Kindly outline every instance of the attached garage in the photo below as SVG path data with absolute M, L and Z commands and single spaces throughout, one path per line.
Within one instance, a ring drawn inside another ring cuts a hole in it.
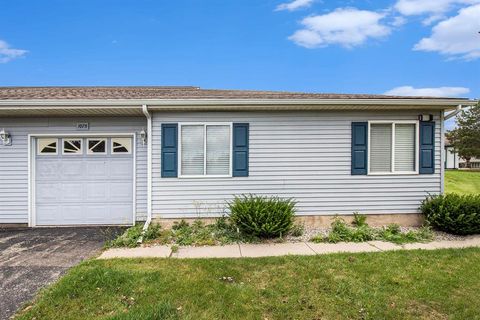
M 32 157 L 34 161 L 32 176 L 33 194 L 33 221 L 35 226 L 103 225 L 132 225 L 135 220 L 134 207 L 135 173 L 134 158 L 135 160 L 134 136 L 37 136 L 32 139 L 34 143 L 31 149 Z

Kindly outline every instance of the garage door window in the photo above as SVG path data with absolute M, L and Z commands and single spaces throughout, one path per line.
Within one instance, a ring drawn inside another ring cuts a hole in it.
M 132 142 L 131 138 L 112 138 L 111 141 L 111 150 L 112 154 L 131 154 Z
M 73 155 L 82 154 L 82 139 L 63 139 L 63 154 L 66 155 Z
M 37 140 L 37 153 L 40 155 L 56 155 L 57 153 L 57 139 L 47 138 L 42 138 Z
M 87 139 L 87 143 L 88 147 L 87 154 L 91 155 L 96 154 L 106 154 L 106 139 Z

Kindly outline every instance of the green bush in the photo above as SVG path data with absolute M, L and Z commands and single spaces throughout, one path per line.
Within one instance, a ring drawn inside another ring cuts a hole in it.
M 434 228 L 454 234 L 465 235 L 480 233 L 480 194 L 461 195 L 451 193 L 444 195 L 436 195 L 427 197 L 423 202 L 420 209 L 428 223 Z
M 295 213 L 295 202 L 291 199 L 282 199 L 278 197 L 267 197 L 252 195 L 243 195 L 241 196 L 236 196 L 233 201 L 229 202 L 228 206 L 230 210 L 230 218 L 233 224 L 241 230 L 245 234 L 259 237 L 270 238 L 286 235 L 290 230 L 293 224 L 293 220 Z

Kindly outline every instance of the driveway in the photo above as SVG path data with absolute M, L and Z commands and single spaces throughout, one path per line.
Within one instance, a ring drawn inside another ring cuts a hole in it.
M 58 279 L 66 270 L 84 260 L 98 254 L 106 239 L 114 237 L 121 229 L 117 228 L 108 228 L 91 227 L 87 228 L 49 228 L 27 229 L 0 229 L 0 319 L 7 319 L 26 302 L 32 299 L 39 290 Z

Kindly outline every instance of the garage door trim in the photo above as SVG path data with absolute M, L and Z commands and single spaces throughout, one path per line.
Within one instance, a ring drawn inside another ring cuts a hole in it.
M 112 133 L 108 132 L 86 133 L 73 132 L 67 133 L 60 133 L 52 133 L 44 134 L 46 133 L 28 134 L 28 227 L 36 227 L 36 210 L 35 206 L 36 202 L 35 195 L 35 187 L 36 183 L 35 178 L 36 142 L 35 144 L 33 140 L 37 138 L 48 137 L 66 138 L 71 137 L 85 138 L 92 137 L 132 137 L 132 153 L 133 159 L 132 163 L 133 177 L 133 211 L 132 209 L 133 225 L 136 221 L 136 132 L 126 133 Z

